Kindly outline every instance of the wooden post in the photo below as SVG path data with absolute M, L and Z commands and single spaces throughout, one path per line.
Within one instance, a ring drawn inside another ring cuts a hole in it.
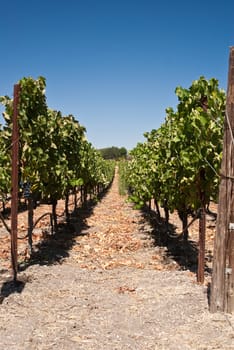
M 13 112 L 13 118 L 12 141 L 12 183 L 11 206 L 11 260 L 12 262 L 13 278 L 15 282 L 17 279 L 17 273 L 18 269 L 17 256 L 18 255 L 17 248 L 17 222 L 18 222 L 17 218 L 18 214 L 18 161 L 19 141 L 18 118 L 18 112 L 19 94 L 20 86 L 15 84 L 14 89 Z
M 233 182 L 232 191 L 231 211 L 230 214 L 230 223 L 227 240 L 227 266 L 228 266 L 226 271 L 227 281 L 227 286 L 226 307 L 226 311 L 229 313 L 234 313 L 234 184 Z M 233 110 L 233 114 L 234 116 L 234 112 Z
M 205 262 L 205 245 L 206 225 L 206 216 L 205 207 L 203 206 L 200 210 L 200 216 L 201 216 L 199 220 L 199 242 L 198 261 L 197 281 L 197 282 L 203 284 L 204 282 Z
M 205 199 L 205 193 L 203 189 L 204 188 L 205 176 L 205 170 L 201 167 L 199 174 L 199 187 L 201 207 L 200 209 L 199 228 L 199 242 L 198 261 L 197 282 L 203 284 L 204 282 L 205 262 L 205 249 L 206 229 L 206 220 Z
M 234 312 L 234 259 L 234 189 L 234 115 L 234 46 L 230 50 L 229 66 L 228 83 L 226 109 L 226 115 L 224 129 L 223 158 L 221 168 L 221 180 L 219 190 L 219 197 L 218 212 L 215 241 L 214 246 L 214 256 L 211 288 L 210 307 L 210 312 Z

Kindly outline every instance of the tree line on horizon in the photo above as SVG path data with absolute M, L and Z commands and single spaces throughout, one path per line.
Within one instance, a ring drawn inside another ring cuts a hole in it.
M 100 149 L 98 149 L 98 150 L 103 158 L 107 160 L 111 160 L 126 159 L 128 153 L 126 148 L 125 147 L 121 147 L 111 146 L 113 147 L 108 147 Z

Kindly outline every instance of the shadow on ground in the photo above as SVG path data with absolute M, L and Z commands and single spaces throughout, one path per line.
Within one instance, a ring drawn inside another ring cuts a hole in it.
M 3 283 L 1 288 L 0 291 L 0 304 L 2 304 L 3 300 L 9 296 L 14 293 L 20 293 L 22 292 L 27 281 L 23 279 L 14 281 L 14 280 L 11 279 Z
M 87 235 L 89 227 L 86 223 L 86 219 L 92 215 L 94 208 L 99 201 L 106 196 L 109 191 L 110 185 L 107 189 L 98 196 L 98 200 L 95 201 L 91 200 L 81 207 L 77 209 L 70 214 L 69 222 L 64 221 L 58 225 L 58 229 L 55 235 L 48 232 L 44 232 L 44 238 L 39 243 L 35 245 L 35 248 L 29 259 L 19 265 L 19 270 L 22 271 L 26 270 L 29 266 L 37 264 L 42 265 L 51 265 L 57 263 L 62 263 L 63 259 L 69 256 L 69 252 L 73 246 L 73 245 L 77 243 L 75 238 L 78 236 Z
M 69 256 L 69 251 L 73 245 L 77 243 L 75 239 L 77 236 L 86 235 L 88 232 L 89 227 L 86 223 L 87 218 L 92 215 L 94 207 L 96 206 L 98 202 L 104 198 L 110 190 L 111 183 L 108 188 L 100 194 L 98 196 L 97 200 L 90 200 L 70 214 L 69 222 L 64 221 L 58 225 L 58 230 L 56 234 L 53 234 L 46 232 L 42 240 L 38 243 L 34 245 L 34 250 L 29 259 L 23 262 L 18 264 L 18 271 L 21 272 L 25 271 L 29 266 L 38 264 L 39 265 L 50 265 L 63 262 L 63 259 Z M 5 282 L 1 283 L 0 296 L 0 305 L 4 300 L 4 299 L 15 293 L 22 293 L 26 283 L 30 282 L 26 275 L 18 275 L 17 281 L 11 278 L 7 278 Z
M 165 247 L 168 257 L 174 259 L 179 265 L 181 269 L 185 270 L 189 270 L 194 273 L 197 272 L 198 248 L 197 243 L 191 239 L 185 240 L 180 237 L 176 232 L 176 228 L 174 225 L 166 223 L 165 218 L 159 218 L 155 211 L 150 211 L 146 209 L 142 211 L 144 218 L 151 226 L 153 230 L 152 235 L 156 246 Z

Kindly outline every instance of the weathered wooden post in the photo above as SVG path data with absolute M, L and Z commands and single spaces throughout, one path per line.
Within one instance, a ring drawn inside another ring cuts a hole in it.
M 211 286 L 210 309 L 211 312 L 234 312 L 234 47 L 230 47 L 230 51 L 229 66 L 228 83 L 226 109 L 226 115 L 224 129 L 223 155 L 221 169 L 221 178 L 219 192 L 218 214 L 214 247 L 214 255 L 212 281 Z
M 200 210 L 199 229 L 199 242 L 198 261 L 197 281 L 197 282 L 202 284 L 204 283 L 205 273 L 205 244 L 206 224 L 206 216 L 205 207 L 203 206 Z
M 13 118 L 12 139 L 12 179 L 11 202 L 11 256 L 13 275 L 14 281 L 18 280 L 17 279 L 17 273 L 18 269 L 17 256 L 18 255 L 17 248 L 17 227 L 18 219 L 17 221 L 18 213 L 18 164 L 19 142 L 18 117 L 18 113 L 19 95 L 20 87 L 18 84 L 14 86 L 13 114 Z
M 201 167 L 199 176 L 200 180 L 200 196 L 201 206 L 200 210 L 199 227 L 199 245 L 198 258 L 198 262 L 197 281 L 200 283 L 204 283 L 205 261 L 205 249 L 206 229 L 206 220 L 205 199 L 205 192 L 202 190 L 203 186 L 202 184 L 205 180 L 205 170 Z

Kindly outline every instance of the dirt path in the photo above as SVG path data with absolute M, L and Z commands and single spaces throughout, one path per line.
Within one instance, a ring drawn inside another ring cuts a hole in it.
M 31 265 L 19 274 L 19 284 L 14 289 L 8 278 L 9 271 L 2 271 L 0 282 L 1 291 L 0 320 L 0 344 L 2 349 L 17 350 L 73 349 L 86 350 L 96 349 L 105 350 L 118 350 L 189 349 L 234 349 L 234 315 L 210 314 L 208 310 L 207 287 L 197 285 L 195 275 L 189 271 L 180 271 L 177 263 L 169 257 L 165 248 L 155 246 L 150 234 L 152 229 L 139 211 L 132 210 L 132 206 L 118 195 L 117 176 L 110 190 L 81 223 L 77 217 L 73 217 L 69 230 L 64 228 L 62 234 L 53 240 L 53 245 L 41 246 L 41 260 L 34 260 Z M 64 249 L 64 238 L 67 242 L 66 253 Z M 54 259 L 49 256 L 53 249 Z

